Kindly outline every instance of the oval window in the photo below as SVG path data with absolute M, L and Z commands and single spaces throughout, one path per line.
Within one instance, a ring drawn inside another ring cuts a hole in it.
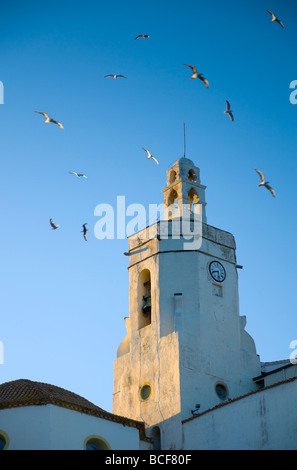
M 147 383 L 143 385 L 140 390 L 140 397 L 142 401 L 144 401 L 148 400 L 151 394 L 152 390 L 151 384 Z
M 221 383 L 217 383 L 215 387 L 215 389 L 216 393 L 219 398 L 219 399 L 223 401 L 227 399 L 228 395 L 228 391 L 227 387 L 223 384 Z

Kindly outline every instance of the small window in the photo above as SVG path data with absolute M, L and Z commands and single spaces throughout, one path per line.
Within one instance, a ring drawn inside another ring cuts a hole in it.
M 140 274 L 139 278 L 138 293 L 139 310 L 138 317 L 138 328 L 140 329 L 145 327 L 151 324 L 152 299 L 151 292 L 151 283 L 150 272 L 148 269 L 144 269 Z
M 8 448 L 9 444 L 9 438 L 7 434 L 4 431 L 0 430 L 0 451 L 2 450 L 6 450 Z
M 140 390 L 140 399 L 143 401 L 145 401 L 149 399 L 151 395 L 152 391 L 152 389 L 151 384 L 147 383 L 143 384 Z
M 85 440 L 84 445 L 84 449 L 87 450 L 110 450 L 111 448 L 109 444 L 103 437 L 97 436 L 88 436 Z
M 228 390 L 226 385 L 220 382 L 216 384 L 215 389 L 217 395 L 221 401 L 225 401 L 228 397 Z

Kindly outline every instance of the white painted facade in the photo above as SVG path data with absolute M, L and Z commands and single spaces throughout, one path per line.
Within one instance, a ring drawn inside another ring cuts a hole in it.
M 140 440 L 139 429 L 101 418 L 51 404 L 40 406 L 28 406 L 12 408 L 0 410 L 0 437 L 3 430 L 9 438 L 8 450 L 84 450 L 87 440 L 92 437 L 101 440 L 103 445 L 106 450 L 143 450 L 151 446 L 146 442 Z
M 297 450 L 296 427 L 297 422 L 296 415 L 297 398 L 296 389 L 296 369 L 295 371 L 295 380 L 280 383 L 263 390 L 254 393 L 194 418 L 183 424 L 184 448 L 191 450 L 195 449 L 204 450 Z

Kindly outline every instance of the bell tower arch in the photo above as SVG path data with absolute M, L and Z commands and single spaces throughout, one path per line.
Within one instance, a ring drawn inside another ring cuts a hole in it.
M 167 170 L 167 186 L 163 189 L 164 205 L 164 210 L 168 209 L 170 214 L 169 217 L 180 217 L 185 215 L 184 211 L 188 209 L 191 212 L 198 211 L 198 204 L 200 204 L 202 208 L 202 222 L 207 223 L 206 214 L 205 189 L 207 188 L 201 184 L 200 177 L 200 170 L 190 159 L 183 157 L 175 162 L 173 166 Z

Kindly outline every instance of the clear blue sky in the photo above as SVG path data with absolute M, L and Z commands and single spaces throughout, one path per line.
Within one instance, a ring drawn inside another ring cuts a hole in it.
M 127 250 L 127 240 L 98 240 L 94 235 L 95 207 L 103 202 L 115 206 L 117 196 L 126 196 L 126 203 L 162 204 L 162 189 L 166 184 L 166 169 L 183 154 L 183 121 L 186 125 L 187 156 L 200 167 L 202 183 L 206 185 L 207 215 L 209 224 L 233 233 L 236 239 L 238 263 L 245 267 L 239 274 L 240 314 L 247 317 L 247 330 L 255 340 L 258 354 L 264 362 L 288 358 L 290 341 L 297 339 L 296 290 L 296 234 L 297 106 L 290 103 L 290 82 L 297 79 L 296 47 L 297 41 L 297 3 L 292 0 L 219 1 L 167 0 L 135 1 L 53 0 L 49 2 L 2 0 L 0 6 L 0 79 L 4 85 L 4 104 L 0 106 L 1 134 L 1 266 L 0 270 L 1 302 L 0 341 L 4 343 L 5 362 L 0 368 L 0 382 L 23 378 L 50 383 L 79 394 L 108 411 L 112 411 L 113 365 L 118 345 L 127 333 L 123 318 L 128 315 L 128 259 L 121 254 Z M 276 191 L 276 200 L 263 188 L 256 188 L 259 180 L 254 167 L 261 169 Z M 211 87 L 207 90 L 201 81 L 189 79 L 191 72 L 184 63 L 196 65 L 209 81 Z M 44 111 L 64 124 L 64 132 L 53 124 L 45 125 L 35 110 Z M 233 124 L 224 113 L 226 98 L 231 102 L 235 118 Z M 140 147 L 147 147 L 159 159 L 159 166 L 148 160 Z M 272 21 L 265 9 L 273 10 L 285 25 L 285 30 Z M 80 232 L 85 221 L 89 224 L 88 243 L 84 241 Z M 108 73 L 126 75 L 128 80 L 103 78 Z M 68 171 L 85 172 L 88 180 L 75 178 Z M 56 231 L 50 231 L 49 217 L 62 227 Z M 134 40 L 138 34 L 150 34 L 150 40 Z

